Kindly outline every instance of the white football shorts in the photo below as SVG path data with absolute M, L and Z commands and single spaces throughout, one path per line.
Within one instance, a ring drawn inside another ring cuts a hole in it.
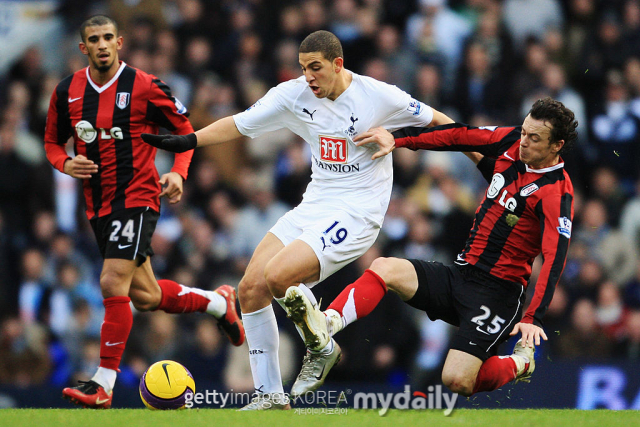
M 360 257 L 373 245 L 379 233 L 380 229 L 376 224 L 346 211 L 310 203 L 302 203 L 295 208 L 286 213 L 270 230 L 285 246 L 297 239 L 304 241 L 313 249 L 319 261 L 320 267 L 320 278 L 317 282 L 305 283 L 309 288 L 325 279 L 348 264 Z

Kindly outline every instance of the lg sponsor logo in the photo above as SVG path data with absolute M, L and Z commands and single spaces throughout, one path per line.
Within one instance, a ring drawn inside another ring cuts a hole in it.
M 88 144 L 93 142 L 100 132 L 100 139 L 105 140 L 112 139 L 116 139 L 123 140 L 123 133 L 121 127 L 115 127 L 108 129 L 100 128 L 97 130 L 93 127 L 91 123 L 85 120 L 81 120 L 76 124 L 75 129 L 77 134 L 79 138 Z

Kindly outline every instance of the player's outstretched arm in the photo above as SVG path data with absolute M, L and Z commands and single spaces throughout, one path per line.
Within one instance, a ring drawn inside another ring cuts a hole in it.
M 141 134 L 143 141 L 155 147 L 168 151 L 178 153 L 184 152 L 198 147 L 222 143 L 241 137 L 242 135 L 238 130 L 232 117 L 228 116 L 215 122 L 204 128 L 196 132 L 185 135 L 165 135 Z

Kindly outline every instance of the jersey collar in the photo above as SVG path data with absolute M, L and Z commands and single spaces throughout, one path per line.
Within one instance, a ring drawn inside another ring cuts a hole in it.
M 559 163 L 553 166 L 545 168 L 539 169 L 534 169 L 525 164 L 526 170 L 526 172 L 537 173 L 541 174 L 549 172 L 555 170 L 560 169 L 564 167 L 564 162 L 561 160 Z
M 126 66 L 126 64 L 123 60 L 118 70 L 112 79 L 105 84 L 101 86 L 99 86 L 92 80 L 90 76 L 89 67 L 86 68 L 86 75 L 89 82 L 96 92 L 101 93 L 109 88 L 118 78 Z

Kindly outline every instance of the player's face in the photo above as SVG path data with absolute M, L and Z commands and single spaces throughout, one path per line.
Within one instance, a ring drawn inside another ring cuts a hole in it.
M 108 72 L 113 66 L 118 67 L 118 52 L 122 47 L 122 37 L 117 37 L 115 27 L 111 24 L 85 27 L 85 41 L 80 43 L 80 48 L 83 54 L 87 55 L 91 67 L 101 72 Z
M 328 60 L 319 52 L 312 52 L 308 53 L 299 53 L 299 61 L 302 71 L 311 90 L 317 98 L 330 98 L 331 100 L 336 87 L 337 76 L 341 66 L 336 66 L 335 62 L 340 58 L 337 59 L 332 62 Z
M 551 130 L 551 124 L 542 120 L 537 120 L 528 115 L 525 119 L 522 128 L 519 152 L 521 161 L 533 168 L 538 169 L 553 166 L 556 162 L 559 150 L 563 147 L 563 141 L 552 143 L 550 142 Z

